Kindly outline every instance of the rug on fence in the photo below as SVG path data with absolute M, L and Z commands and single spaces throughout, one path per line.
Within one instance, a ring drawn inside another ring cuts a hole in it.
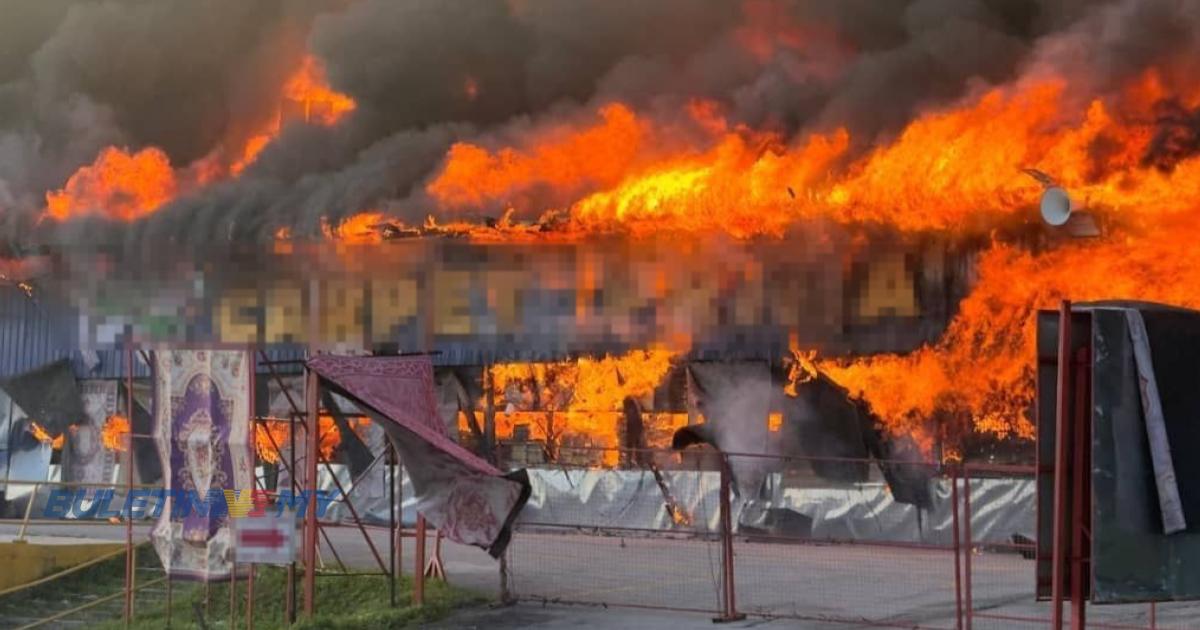
M 253 481 L 253 450 L 249 439 L 250 419 L 250 386 L 249 353 L 239 350 L 174 350 L 156 352 L 154 358 L 155 398 L 155 432 L 167 491 L 193 491 L 202 499 L 212 490 L 251 488 Z M 232 568 L 233 552 L 230 542 L 229 517 L 225 510 L 189 510 L 187 514 L 172 519 L 173 500 L 164 509 L 152 535 L 155 547 L 164 566 L 170 574 L 208 580 L 228 577 Z
M 417 510 L 449 539 L 486 549 L 494 558 L 502 555 L 511 534 L 511 524 L 529 497 L 529 483 L 524 471 L 506 475 L 449 438 L 436 406 L 432 365 L 427 357 L 358 357 L 321 355 L 308 360 L 308 366 L 323 378 L 323 384 L 350 398 L 383 426 L 396 448 L 411 479 L 417 498 Z

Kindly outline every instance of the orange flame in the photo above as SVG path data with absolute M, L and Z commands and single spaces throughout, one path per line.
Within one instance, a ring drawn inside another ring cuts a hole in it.
M 46 216 L 61 221 L 84 215 L 96 215 L 116 220 L 132 221 L 148 215 L 186 190 L 241 174 L 279 133 L 282 121 L 289 117 L 298 117 L 311 124 L 334 125 L 357 106 L 352 98 L 330 88 L 326 82 L 324 66 L 315 57 L 306 54 L 297 69 L 282 86 L 281 100 L 293 105 L 286 116 L 282 105 L 262 130 L 236 142 L 232 159 L 220 147 L 180 171 L 173 170 L 166 152 L 152 145 L 131 153 L 128 149 L 109 147 L 101 151 L 93 164 L 81 167 L 67 181 L 63 188 L 46 195 Z
M 253 135 L 244 144 L 241 151 L 241 155 L 229 168 L 229 173 L 234 176 L 239 175 L 252 163 L 256 160 L 259 155 L 274 138 L 278 131 L 278 125 L 276 121 L 271 131 Z M 209 181 L 219 179 L 219 175 L 213 175 L 205 179 Z
M 894 433 L 915 435 L 928 447 L 938 418 L 943 422 L 999 437 L 1033 438 L 1034 428 L 1031 412 L 1035 397 L 1036 309 L 1055 308 L 1060 300 L 1089 301 L 1112 299 L 1136 299 L 1200 309 L 1200 255 L 1189 241 L 1200 227 L 1200 216 L 1193 214 L 1166 219 L 1162 223 L 1115 236 L 1068 244 L 1038 255 L 1005 244 L 995 244 L 978 259 L 978 282 L 939 341 L 907 355 L 885 355 L 855 360 L 820 360 L 820 369 L 869 404 Z
M 52 436 L 39 424 L 31 421 L 29 424 L 29 431 L 33 434 L 35 438 L 44 443 L 50 444 L 54 450 L 61 450 L 64 442 L 64 435 Z
M 321 226 L 326 237 L 350 245 L 376 244 L 383 240 L 382 234 L 376 227 L 388 223 L 388 219 L 382 213 L 374 212 L 366 212 L 353 215 L 335 227 L 325 223 Z
M 356 108 L 356 102 L 349 96 L 334 90 L 328 85 L 323 64 L 314 56 L 306 55 L 296 70 L 283 85 L 281 99 L 287 107 L 280 106 L 262 129 L 244 141 L 237 159 L 229 166 L 229 174 L 235 176 L 242 173 L 278 135 L 284 121 L 290 118 L 298 118 L 309 124 L 331 126 L 337 123 Z
M 613 104 L 599 109 L 600 123 L 578 130 L 562 125 L 539 133 L 529 150 L 506 148 L 496 152 L 465 142 L 456 143 L 450 148 L 443 171 L 426 187 L 427 193 L 446 207 L 477 206 L 531 193 L 531 188 L 541 185 L 568 192 L 581 191 L 591 186 L 611 186 L 617 184 L 627 171 L 641 149 L 647 133 L 646 124 L 627 105 Z
M 303 118 L 305 122 L 329 126 L 336 124 L 347 114 L 356 108 L 356 102 L 348 95 L 335 91 L 328 85 L 324 65 L 314 56 L 306 54 L 299 68 L 284 85 L 283 94 L 284 98 L 299 104 L 303 107 Z
M 269 419 L 255 423 L 255 432 L 254 445 L 256 454 L 261 461 L 268 463 L 279 463 L 279 453 L 277 449 L 287 449 L 290 445 L 290 424 L 286 421 Z M 320 438 L 318 446 L 319 457 L 327 461 L 331 458 L 341 442 L 341 434 L 331 416 L 323 415 L 319 417 Z M 350 427 L 357 432 L 360 427 L 370 424 L 368 419 L 349 419 Z
M 1017 212 L 1028 216 L 1040 193 L 1040 185 L 1021 171 L 1033 167 L 1050 174 L 1095 211 L 1144 218 L 1188 210 L 1200 201 L 1200 159 L 1190 155 L 1175 156 L 1163 164 L 1151 157 L 1165 102 L 1189 112 L 1198 96 L 1171 92 L 1155 72 L 1148 72 L 1118 94 L 1083 100 L 1068 91 L 1066 80 L 1047 75 L 988 90 L 957 105 L 917 117 L 891 142 L 859 156 L 851 155 L 852 130 L 808 134 L 788 143 L 772 134 L 729 125 L 715 103 L 694 102 L 677 121 L 658 122 L 635 112 L 629 104 L 613 103 L 600 108 L 596 122 L 532 132 L 515 146 L 493 149 L 467 143 L 454 144 L 425 191 L 446 210 L 509 204 L 521 213 L 538 213 L 558 203 L 577 230 L 645 233 L 664 229 L 691 232 L 721 231 L 739 237 L 781 233 L 797 221 L 823 216 L 847 223 L 877 223 L 905 230 L 985 230 Z
M 510 440 L 515 426 L 528 425 L 531 438 L 545 441 L 553 448 L 560 444 L 613 448 L 619 446 L 619 431 L 622 424 L 622 404 L 627 397 L 642 398 L 652 393 L 660 384 L 670 369 L 673 352 L 658 348 L 644 351 L 633 351 L 617 357 L 589 358 L 557 363 L 519 364 L 497 364 L 491 368 L 493 388 L 500 408 L 497 412 L 497 437 Z M 664 440 L 673 429 L 686 423 L 686 414 L 647 414 L 643 417 L 649 427 L 658 428 Z M 618 452 L 606 451 L 603 458 L 605 464 L 610 466 L 618 464 Z
M 319 416 L 319 432 L 320 437 L 318 445 L 319 454 L 321 458 L 327 460 L 331 458 L 334 452 L 341 443 L 341 435 L 339 430 L 331 416 Z
M 115 451 L 125 451 L 127 447 L 126 442 L 126 437 L 131 433 L 131 426 L 128 419 L 119 415 L 112 415 L 106 421 L 101 433 L 102 442 L 105 448 Z
M 101 152 L 93 164 L 81 168 L 70 177 L 63 189 L 46 194 L 46 214 L 59 222 L 82 215 L 97 215 L 116 220 L 129 221 L 145 216 L 175 196 L 178 185 L 167 156 L 159 149 L 152 147 L 133 153 L 120 148 L 110 147 Z
M 278 135 L 285 119 L 295 117 L 309 124 L 331 126 L 337 123 L 356 108 L 357 104 L 350 96 L 333 90 L 327 83 L 325 69 L 320 60 L 311 55 L 306 55 L 297 69 L 283 85 L 282 99 L 288 108 L 280 107 L 262 130 L 248 138 L 242 146 L 239 157 L 230 165 L 229 173 L 236 176 L 242 173 Z
M 255 452 L 260 460 L 267 463 L 278 463 L 280 458 L 277 449 L 287 448 L 289 444 L 290 427 L 286 421 L 276 420 L 268 420 L 255 423 Z

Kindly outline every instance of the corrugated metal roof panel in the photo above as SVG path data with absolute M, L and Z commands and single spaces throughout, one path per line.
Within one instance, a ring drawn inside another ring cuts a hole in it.
M 70 327 L 66 324 L 72 319 L 54 303 L 32 298 L 15 286 L 0 286 L 0 378 L 5 378 L 26 372 L 61 358 L 70 356 L 72 344 Z

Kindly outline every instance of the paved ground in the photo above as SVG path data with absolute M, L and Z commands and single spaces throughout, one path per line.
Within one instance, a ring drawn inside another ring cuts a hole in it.
M 712 627 L 712 611 L 719 610 L 719 549 L 706 541 L 610 537 L 581 534 L 520 533 L 514 538 L 510 555 L 510 589 L 526 601 L 517 606 L 463 611 L 437 628 L 609 628 Z M 869 627 L 864 623 L 831 624 L 820 621 L 772 618 L 782 615 L 848 621 L 872 621 L 933 628 L 954 628 L 955 601 L 953 555 L 948 551 L 855 545 L 804 545 L 739 542 L 735 547 L 738 609 L 764 615 L 724 627 L 837 628 Z M 1033 564 L 1017 555 L 976 553 L 972 556 L 974 609 L 982 613 L 1048 619 L 1049 606 L 1032 600 Z M 481 550 L 445 542 L 442 553 L 451 582 L 496 598 L 500 589 L 499 565 Z M 373 555 L 356 527 L 327 528 L 341 560 L 355 569 L 376 567 Z M 41 536 L 82 536 L 123 541 L 124 527 L 47 524 L 31 526 L 29 534 Z M 1149 606 L 1092 607 L 1089 621 L 1148 627 Z M 1159 605 L 1158 628 L 1200 628 L 1200 604 Z M 974 622 L 974 629 L 1045 628 L 1046 622 L 1030 623 L 980 618 Z M 413 539 L 407 537 L 401 553 L 406 573 L 412 573 Z M 387 539 L 384 530 L 370 530 L 378 552 L 386 555 Z M 623 608 L 630 605 L 698 609 L 690 613 Z M 328 567 L 337 565 L 327 545 L 322 545 L 322 558 Z M 16 533 L 16 526 L 0 525 L 0 537 Z M 144 540 L 149 527 L 138 526 L 135 537 Z
M 635 609 L 529 604 L 520 604 L 510 607 L 477 609 L 462 612 L 429 627 L 437 630 L 502 629 L 534 628 L 538 630 L 570 630 L 667 629 L 700 630 L 750 628 L 808 628 L 826 630 L 854 628 L 854 625 L 832 624 L 784 619 L 751 618 L 726 624 L 714 625 L 711 616 L 692 613 L 666 612 Z

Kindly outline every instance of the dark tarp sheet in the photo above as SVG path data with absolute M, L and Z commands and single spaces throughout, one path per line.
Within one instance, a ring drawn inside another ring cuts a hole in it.
M 863 482 L 868 478 L 869 470 L 866 460 L 869 455 L 866 437 L 872 429 L 872 418 L 864 415 L 860 407 L 849 401 L 848 392 L 820 373 L 810 381 L 796 384 L 796 397 L 783 396 L 784 429 L 788 431 L 786 437 L 795 440 L 795 451 L 805 456 L 817 458 L 810 460 L 812 471 L 822 478 L 844 482 Z
M 1096 307 L 1092 312 L 1093 375 L 1092 536 L 1093 602 L 1098 603 L 1200 599 L 1200 516 L 1200 460 L 1193 455 L 1200 446 L 1197 430 L 1200 404 L 1200 313 L 1139 305 L 1149 337 L 1154 370 L 1182 505 L 1189 522 L 1188 530 L 1169 535 L 1163 533 L 1163 519 L 1141 397 L 1141 386 L 1126 314 L 1122 309 Z
M 1143 313 L 1151 351 L 1166 431 L 1169 442 L 1179 498 L 1188 531 L 1200 533 L 1200 457 L 1196 457 L 1200 450 L 1200 313 L 1170 310 Z
M 85 413 L 70 361 L 63 359 L 4 381 L 0 385 L 26 414 L 52 435 L 58 435 L 68 430 L 69 425 L 79 422 L 84 418 Z

